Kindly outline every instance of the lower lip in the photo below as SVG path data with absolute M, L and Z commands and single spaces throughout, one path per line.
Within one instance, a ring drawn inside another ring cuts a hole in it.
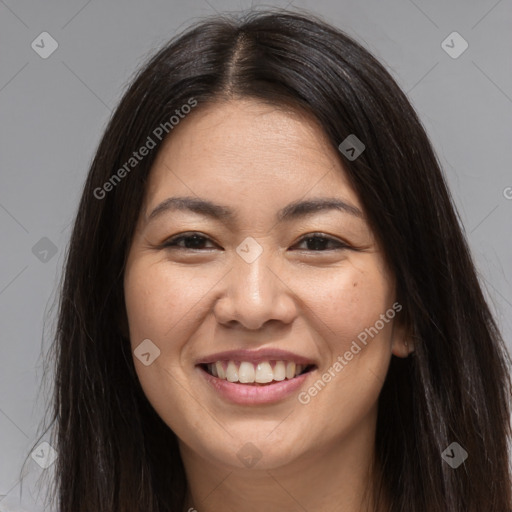
M 261 386 L 233 383 L 213 376 L 200 367 L 197 367 L 200 372 L 206 380 L 213 388 L 217 392 L 223 397 L 234 403 L 241 405 L 251 405 L 268 404 L 280 401 L 297 391 L 304 383 L 313 370 L 294 378 Z

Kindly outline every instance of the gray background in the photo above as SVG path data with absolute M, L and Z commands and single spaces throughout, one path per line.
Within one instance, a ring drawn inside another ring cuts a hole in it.
M 0 278 L 1 355 L 0 360 L 0 511 L 17 510 L 13 497 L 19 492 L 18 477 L 23 460 L 38 437 L 38 429 L 49 393 L 43 386 L 42 350 L 46 350 L 55 314 L 51 311 L 80 190 L 106 122 L 133 72 L 149 54 L 192 21 L 218 11 L 237 11 L 251 7 L 250 1 L 104 1 L 93 0 L 53 1 L 0 0 L 0 227 L 2 236 Z M 253 0 L 253 6 L 301 7 L 315 12 L 352 35 L 382 61 L 410 98 L 430 136 L 446 174 L 487 295 L 509 347 L 512 347 L 512 245 L 511 241 L 512 189 L 511 117 L 512 103 L 511 43 L 512 39 L 512 0 L 451 1 L 391 0 L 336 1 L 317 0 L 292 2 L 280 1 L 263 4 Z M 470 44 L 459 58 L 451 58 L 440 44 L 455 30 Z M 44 60 L 30 45 L 45 30 L 59 43 L 56 51 Z M 38 476 L 43 470 L 30 458 L 27 467 Z

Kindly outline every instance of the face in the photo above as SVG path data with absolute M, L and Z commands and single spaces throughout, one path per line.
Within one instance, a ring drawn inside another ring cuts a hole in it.
M 349 442 L 355 432 L 373 432 L 378 398 L 392 354 L 405 357 L 403 339 L 397 320 L 401 306 L 396 302 L 394 277 L 390 274 L 358 198 L 347 178 L 339 154 L 331 147 L 321 129 L 312 119 L 251 100 L 233 100 L 201 107 L 177 125 L 161 149 L 152 168 L 124 276 L 125 297 L 129 331 L 137 374 L 146 396 L 160 417 L 178 435 L 180 446 L 203 459 L 231 467 L 244 467 L 246 455 L 260 458 L 258 468 L 275 468 Z

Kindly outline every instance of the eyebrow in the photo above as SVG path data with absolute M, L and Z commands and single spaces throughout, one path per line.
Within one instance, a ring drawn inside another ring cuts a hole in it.
M 187 196 L 183 197 L 169 197 L 157 205 L 147 217 L 146 222 L 147 223 L 166 212 L 173 211 L 188 211 L 227 223 L 232 223 L 236 222 L 237 217 L 234 211 L 230 208 L 204 199 Z M 291 203 L 279 210 L 276 216 L 278 222 L 288 221 L 294 219 L 301 218 L 322 211 L 337 210 L 354 216 L 363 219 L 364 217 L 362 211 L 357 207 L 338 198 L 321 197 L 302 201 L 299 200 Z

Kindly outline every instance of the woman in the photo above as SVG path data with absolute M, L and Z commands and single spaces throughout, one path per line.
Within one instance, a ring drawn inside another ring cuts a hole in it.
M 501 512 L 512 509 L 508 451 L 511 389 L 507 353 L 484 297 L 442 173 L 423 127 L 408 101 L 383 66 L 353 39 L 311 15 L 261 11 L 237 20 L 221 17 L 205 20 L 174 39 L 143 67 L 122 99 L 105 132 L 87 178 L 71 240 L 63 284 L 56 341 L 55 446 L 57 453 L 55 498 L 61 511 L 303 510 L 314 511 Z

